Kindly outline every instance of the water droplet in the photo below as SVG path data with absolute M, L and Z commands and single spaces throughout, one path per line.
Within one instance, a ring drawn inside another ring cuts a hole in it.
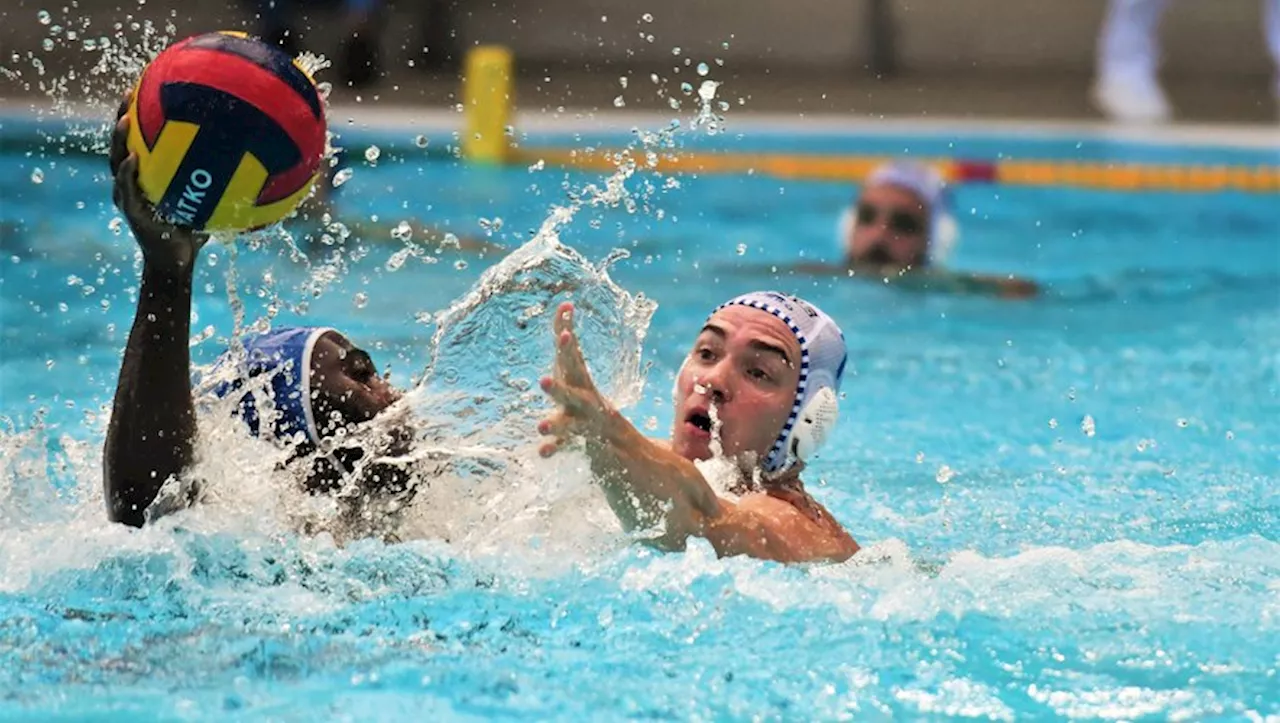
M 739 243 L 736 248 L 737 255 L 741 256 L 745 255 L 748 246 L 744 243 Z
M 77 201 L 75 205 L 77 209 L 84 209 L 85 207 L 85 202 L 83 201 Z
M 628 78 L 624 76 L 619 78 L 620 87 L 624 89 L 628 88 Z
M 54 44 L 53 40 L 49 38 L 46 38 L 42 40 L 41 46 L 43 50 L 48 51 L 52 51 L 54 48 Z
M 123 227 L 123 220 L 119 217 L 114 217 L 108 224 L 109 230 L 115 235 L 120 235 Z
M 43 25 L 49 25 L 51 21 L 51 16 L 47 11 L 42 9 L 37 14 L 38 21 Z
M 620 95 L 613 100 L 613 105 L 618 108 L 621 108 L 625 106 L 625 99 Z
M 917 453 L 915 460 L 917 464 L 921 464 L 925 461 L 925 456 L 922 451 Z
M 414 144 L 419 148 L 425 148 L 428 146 L 429 142 L 426 136 L 420 134 L 414 137 Z
M 640 17 L 644 22 L 649 23 L 653 22 L 653 15 L 649 13 L 645 13 Z
M 366 293 L 362 292 L 357 292 L 353 297 L 353 304 L 358 309 L 364 309 L 368 302 L 368 297 Z
M 944 464 L 939 467 L 935 477 L 936 481 L 940 484 L 945 484 L 952 480 L 956 476 L 956 472 L 948 466 Z
M 540 159 L 540 160 L 533 164 L 528 167 L 528 172 L 542 171 L 545 167 L 545 161 Z
M 678 47 L 673 47 L 672 52 L 673 56 L 679 56 L 681 53 L 681 48 L 677 46 Z
M 468 263 L 464 260 L 457 260 L 454 264 L 454 268 L 459 271 L 464 270 L 468 268 Z
M 659 424 L 658 419 L 654 416 L 650 416 L 645 420 L 644 427 L 647 431 L 654 431 L 658 429 Z
M 1096 429 L 1094 419 L 1089 415 L 1085 415 L 1081 422 L 1081 431 L 1088 437 L 1094 437 Z
M 708 75 L 709 71 L 709 66 L 704 62 L 700 62 L 697 66 L 696 71 L 699 76 L 704 76 Z
M 332 182 L 333 187 L 339 187 L 348 181 L 353 176 L 353 169 L 348 168 L 338 170 L 334 175 Z
M 403 265 L 409 256 L 413 254 L 417 249 L 414 245 L 409 245 L 393 254 L 386 263 L 385 267 L 387 271 L 393 272 L 399 270 Z
M 1049 429 L 1056 429 L 1058 425 L 1056 418 L 1051 418 L 1048 423 Z
M 375 165 L 380 156 L 380 151 L 379 147 L 375 145 L 371 145 L 365 152 L 365 157 L 368 162 Z
M 1229 430 L 1225 432 L 1225 438 L 1229 441 L 1234 439 L 1234 435 L 1233 431 Z
M 32 172 L 30 178 L 32 183 L 37 184 L 42 184 L 44 180 L 44 173 L 41 168 L 37 167 Z
M 1185 428 L 1189 425 L 1189 421 L 1184 418 L 1179 418 L 1177 421 L 1177 426 L 1180 428 Z
M 391 231 L 393 238 L 405 242 L 409 241 L 412 237 L 413 231 L 412 226 L 406 221 L 402 221 Z
M 682 92 L 687 95 L 691 94 L 693 92 L 693 88 L 691 84 L 687 82 L 683 82 L 680 87 Z

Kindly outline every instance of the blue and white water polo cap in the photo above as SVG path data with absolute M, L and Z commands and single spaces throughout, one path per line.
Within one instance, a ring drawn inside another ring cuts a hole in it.
M 838 395 L 847 360 L 847 349 L 842 331 L 830 316 L 815 306 L 797 297 L 774 291 L 756 291 L 738 296 L 717 307 L 712 315 L 729 306 L 744 306 L 770 313 L 785 323 L 799 343 L 801 354 L 797 387 L 791 411 L 763 465 L 766 472 L 773 474 L 786 471 L 798 460 L 806 459 L 820 447 L 833 427 L 838 415 Z

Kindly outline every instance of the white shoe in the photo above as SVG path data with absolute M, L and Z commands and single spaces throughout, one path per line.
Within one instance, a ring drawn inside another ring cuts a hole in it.
M 1095 105 L 1112 120 L 1127 123 L 1162 123 L 1170 120 L 1171 110 L 1167 98 L 1155 78 L 1141 75 L 1102 74 L 1098 77 L 1091 89 L 1091 97 Z

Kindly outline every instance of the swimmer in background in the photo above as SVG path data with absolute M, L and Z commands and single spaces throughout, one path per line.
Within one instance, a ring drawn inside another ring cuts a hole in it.
M 806 461 L 825 440 L 836 420 L 839 388 L 848 356 L 842 333 L 831 317 L 801 299 L 774 292 L 754 292 L 730 300 L 711 313 L 680 369 L 674 391 L 674 428 L 669 440 L 648 439 L 595 389 L 574 331 L 572 304 L 560 305 L 553 322 L 556 353 L 553 375 L 540 380 L 542 389 L 557 404 L 557 410 L 537 424 L 538 433 L 551 437 L 539 449 L 548 458 L 574 439 L 583 439 L 591 471 L 625 530 L 631 531 L 661 530 L 650 543 L 667 550 L 684 549 L 690 536 L 706 538 L 720 557 L 742 555 L 788 563 L 846 561 L 860 549 L 848 532 L 806 491 L 800 477 Z M 731 465 L 728 495 L 717 494 L 694 462 L 723 456 Z
M 884 280 L 906 289 L 988 294 L 1009 298 L 1025 298 L 1037 295 L 1036 283 L 1011 277 L 955 272 L 941 266 L 956 243 L 958 227 L 949 205 L 949 198 L 942 180 L 935 171 L 923 165 L 910 162 L 893 162 L 881 166 L 869 175 L 860 194 L 841 216 L 837 237 L 844 255 L 843 265 L 805 264 L 795 267 L 796 271 L 811 273 L 850 273 Z
M 126 345 L 104 448 L 104 490 L 109 519 L 135 527 L 198 501 L 200 488 L 190 475 L 197 432 L 189 347 L 193 273 L 196 258 L 209 236 L 160 221 L 137 185 L 137 157 L 125 147 L 129 119 L 120 118 L 111 141 L 110 162 L 115 181 L 113 195 L 144 255 L 134 322 Z M 349 438 L 369 429 L 368 422 L 383 415 L 401 395 L 378 372 L 370 356 L 334 329 L 305 327 L 276 329 L 244 339 L 244 360 L 222 359 L 236 366 L 215 392 L 221 396 L 241 395 L 235 408 L 252 431 L 292 450 L 287 464 L 308 491 L 325 494 L 354 483 L 362 494 L 343 497 L 343 514 L 354 535 L 376 534 L 379 520 L 370 519 L 368 504 L 390 498 L 402 501 L 413 492 L 411 474 L 404 466 L 380 460 L 406 452 L 411 434 L 394 423 L 363 440 L 365 447 L 339 444 L 319 455 L 317 449 L 342 431 Z M 156 502 L 170 479 L 178 491 Z M 276 412 L 269 426 L 264 423 L 271 408 Z

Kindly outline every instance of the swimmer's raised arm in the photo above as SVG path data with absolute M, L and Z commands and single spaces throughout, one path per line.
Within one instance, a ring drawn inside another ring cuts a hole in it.
M 145 520 L 145 512 L 167 480 L 182 473 L 191 464 L 196 430 L 194 406 L 190 386 L 190 317 L 194 261 L 207 236 L 160 222 L 137 186 L 137 157 L 129 154 L 125 146 L 129 120 L 120 119 L 112 139 L 111 166 L 114 177 L 114 200 L 125 216 L 144 256 L 136 313 L 123 358 L 104 450 L 104 492 L 110 520 L 141 527 Z
M 538 423 L 539 432 L 554 439 L 543 444 L 540 453 L 548 458 L 572 437 L 583 437 L 593 474 L 602 486 L 610 505 L 627 531 L 664 526 L 667 540 L 679 548 L 686 537 L 699 527 L 702 519 L 719 511 L 716 495 L 692 462 L 674 453 L 666 446 L 643 435 L 600 394 L 589 375 L 572 324 L 573 305 L 561 304 L 553 321 L 557 351 L 554 375 L 541 380 L 542 389 L 560 406 L 558 412 Z

